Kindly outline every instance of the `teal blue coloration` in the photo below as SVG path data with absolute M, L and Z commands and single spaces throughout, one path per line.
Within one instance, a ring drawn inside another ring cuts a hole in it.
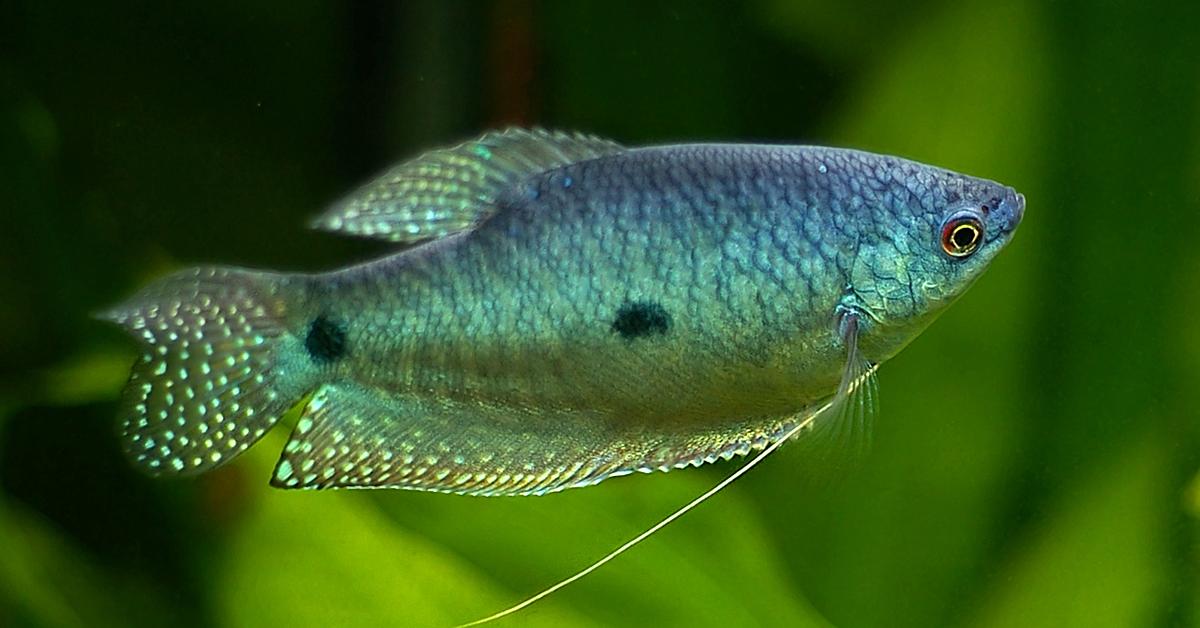
M 124 434 L 134 463 L 152 472 L 199 472 L 225 462 L 257 439 L 287 407 L 303 401 L 302 414 L 272 481 L 282 487 L 398 487 L 475 494 L 533 494 L 591 484 L 616 475 L 697 465 L 763 448 L 824 407 L 850 373 L 865 374 L 900 350 L 972 283 L 1010 238 L 1021 219 L 1025 199 L 1006 186 L 893 157 L 823 147 L 703 144 L 626 149 L 606 140 L 573 134 L 510 130 L 400 164 L 330 210 L 316 225 L 345 233 L 423 244 L 368 264 L 319 275 L 283 275 L 219 269 L 200 269 L 163 280 L 108 315 L 146 342 L 146 356 L 135 367 L 126 395 Z

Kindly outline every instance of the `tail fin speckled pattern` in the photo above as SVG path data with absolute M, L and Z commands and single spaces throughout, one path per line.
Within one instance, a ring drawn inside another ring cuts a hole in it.
M 125 303 L 98 316 L 126 327 L 142 344 L 143 351 L 134 366 L 121 400 L 120 425 L 125 451 L 133 464 L 151 474 L 196 474 L 224 464 L 261 438 L 302 392 L 301 371 L 284 369 L 287 342 L 296 342 L 285 330 L 289 307 L 285 297 L 287 279 L 275 274 L 220 268 L 201 268 L 181 272 L 155 282 Z

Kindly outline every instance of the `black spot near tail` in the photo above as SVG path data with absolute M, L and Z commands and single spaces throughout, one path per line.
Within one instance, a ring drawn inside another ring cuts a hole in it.
M 612 324 L 611 329 L 626 339 L 632 339 L 656 334 L 663 335 L 669 331 L 672 321 L 670 314 L 657 302 L 625 302 L 618 311 L 616 318 Z
M 336 361 L 344 356 L 347 351 L 346 333 L 343 326 L 322 314 L 316 317 L 309 326 L 309 330 L 305 342 L 305 347 L 314 362 L 326 364 Z

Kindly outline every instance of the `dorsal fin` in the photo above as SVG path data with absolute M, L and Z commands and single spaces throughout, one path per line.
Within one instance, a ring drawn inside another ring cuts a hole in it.
M 391 168 L 339 202 L 311 224 L 317 228 L 404 243 L 410 243 L 439 238 L 470 228 L 494 213 L 496 201 L 503 192 L 524 178 L 572 163 L 619 152 L 624 149 L 613 141 L 583 134 L 533 129 L 510 128 L 502 131 L 492 132 L 454 147 L 435 150 Z

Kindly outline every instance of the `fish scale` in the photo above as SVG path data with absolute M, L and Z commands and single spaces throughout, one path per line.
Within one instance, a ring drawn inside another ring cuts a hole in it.
M 271 479 L 280 488 L 393 487 L 487 495 L 544 493 L 628 473 L 697 465 L 762 449 L 813 418 L 856 372 L 864 378 L 911 340 L 969 286 L 1010 238 L 1023 212 L 1023 198 L 1006 186 L 901 159 L 844 149 L 799 146 L 700 144 L 627 149 L 602 138 L 570 133 L 509 129 L 401 163 L 352 194 L 314 222 L 320 228 L 408 244 L 411 248 L 359 266 L 310 276 L 234 269 L 197 269 L 165 278 L 107 314 L 145 344 L 148 356 L 135 365 L 123 407 L 127 448 L 135 464 L 152 473 L 195 473 L 226 463 L 260 437 L 291 406 L 300 416 Z M 944 226 L 965 220 L 978 227 L 979 241 L 968 255 L 951 255 Z M 214 346 L 214 355 L 197 364 L 190 356 L 196 341 Z

